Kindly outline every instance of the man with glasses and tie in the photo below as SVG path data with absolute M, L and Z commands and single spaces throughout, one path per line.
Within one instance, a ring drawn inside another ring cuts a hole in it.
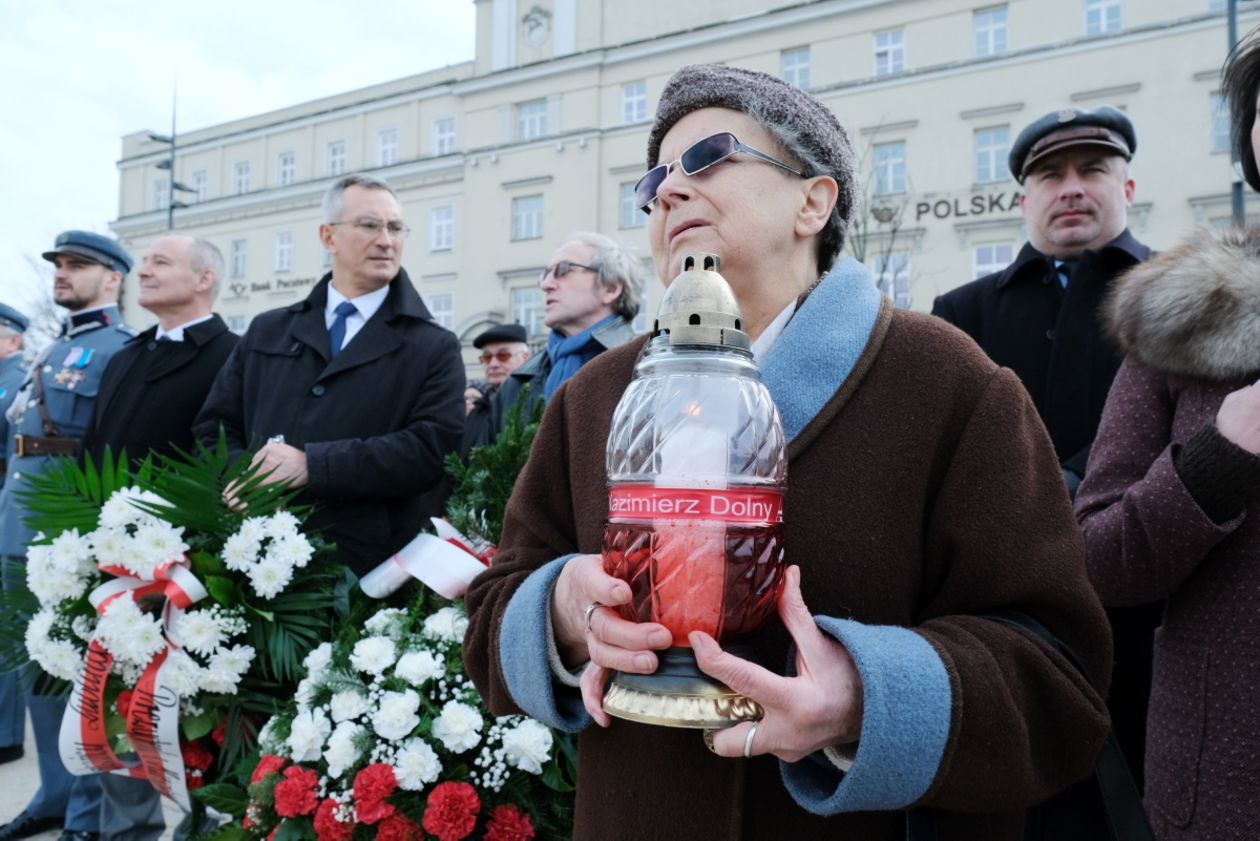
M 1023 190 L 1020 201 L 1029 239 L 1010 266 L 937 297 L 932 312 L 968 333 L 995 362 L 1013 370 L 1029 392 L 1055 447 L 1067 487 L 1073 497 L 1081 480 L 1109 390 L 1123 357 L 1103 326 L 1100 307 L 1115 277 L 1153 254 L 1127 230 L 1127 214 L 1135 193 L 1128 165 L 1137 146 L 1133 124 L 1124 113 L 1107 105 L 1092 109 L 1068 108 L 1046 114 L 1021 131 L 1010 151 L 1008 166 Z M 1151 635 L 1159 619 L 1160 605 L 1107 609 L 1115 639 L 1116 663 L 1109 702 L 1120 746 L 1141 783 L 1146 701 L 1150 685 Z
M 337 546 L 337 558 L 358 575 L 370 570 L 414 537 L 429 516 L 440 512 L 444 456 L 457 448 L 463 428 L 465 379 L 458 338 L 435 322 L 400 263 L 408 230 L 395 192 L 383 181 L 363 174 L 340 178 L 325 194 L 319 237 L 333 265 L 304 301 L 257 315 L 215 382 L 193 429 L 200 441 L 212 443 L 223 427 L 233 448 L 258 448 L 254 462 L 275 481 L 303 489 L 298 501 L 318 504 L 309 523 Z
M 525 384 L 530 384 L 530 401 L 546 400 L 583 365 L 605 350 L 624 344 L 635 336 L 632 321 L 638 313 L 644 289 L 644 273 L 641 262 L 616 240 L 595 232 L 580 232 L 572 235 L 553 253 L 551 260 L 541 273 L 539 283 L 544 296 L 544 325 L 550 329 L 546 347 L 510 374 L 499 388 L 491 401 L 492 436 L 502 429 L 506 413 L 517 401 Z

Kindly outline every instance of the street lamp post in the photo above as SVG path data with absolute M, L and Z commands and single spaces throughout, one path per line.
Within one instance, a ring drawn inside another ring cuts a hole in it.
M 148 136 L 152 141 L 169 145 L 169 153 L 167 158 L 155 165 L 158 169 L 167 170 L 169 174 L 168 181 L 167 231 L 173 230 L 173 213 L 176 208 L 185 208 L 190 205 L 175 198 L 176 191 L 191 193 L 197 193 L 196 189 L 176 180 L 175 175 L 176 145 L 175 107 L 173 101 L 172 112 L 172 122 L 170 135 L 163 135 L 153 132 L 149 132 Z

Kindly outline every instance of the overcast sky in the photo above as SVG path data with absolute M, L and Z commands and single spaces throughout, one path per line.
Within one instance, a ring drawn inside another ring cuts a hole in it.
M 183 132 L 471 59 L 474 51 L 475 10 L 473 0 L 371 0 L 365 3 L 303 0 L 0 0 L 0 171 L 3 175 L 3 214 L 0 218 L 0 300 L 23 305 L 40 283 L 32 264 L 62 229 L 79 228 L 106 234 L 118 208 L 118 161 L 122 135 L 147 128 L 165 134 L 170 131 L 172 88 L 178 82 L 177 131 Z

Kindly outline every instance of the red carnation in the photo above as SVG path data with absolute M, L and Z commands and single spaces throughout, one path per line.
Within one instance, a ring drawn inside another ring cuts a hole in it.
M 438 784 L 429 795 L 422 823 L 423 829 L 443 841 L 460 841 L 468 836 L 475 828 L 477 815 L 481 804 L 475 789 L 469 783 L 448 781 Z
M 185 781 L 186 788 L 191 791 L 200 788 L 206 784 L 205 778 L 200 771 L 194 770 L 186 776 Z
M 227 719 L 225 718 L 221 720 L 219 725 L 211 734 L 211 738 L 218 746 L 222 747 L 224 743 Z
M 284 771 L 284 779 L 277 783 L 274 790 L 275 809 L 278 815 L 285 817 L 296 817 L 310 814 L 316 810 L 319 801 L 316 792 L 319 782 L 318 776 L 314 771 L 295 766 L 291 766 Z
M 185 766 L 191 769 L 204 770 L 208 769 L 213 762 L 213 755 L 203 747 L 200 740 L 181 742 L 181 753 Z
M 133 694 L 133 690 L 124 690 L 119 693 L 116 703 L 119 714 L 124 718 L 129 717 Z
M 329 797 L 320 803 L 315 813 L 313 824 L 316 833 L 317 841 L 348 841 L 352 836 L 354 829 L 354 824 L 340 821 L 334 816 L 338 804 Z
M 288 761 L 286 757 L 268 754 L 262 757 L 251 776 L 251 783 L 256 783 L 261 781 L 269 774 L 275 773 L 279 772 Z
M 420 827 L 402 815 L 396 813 L 381 820 L 378 826 L 376 836 L 377 841 L 421 841 Z
M 500 805 L 491 811 L 485 834 L 486 841 L 530 841 L 536 836 L 529 816 L 514 805 Z
M 356 774 L 353 786 L 353 793 L 356 803 L 356 814 L 359 821 L 368 824 L 373 824 L 394 813 L 396 807 L 384 802 L 384 798 L 393 794 L 397 789 L 397 783 L 392 766 L 382 763 L 375 763 L 365 767 Z

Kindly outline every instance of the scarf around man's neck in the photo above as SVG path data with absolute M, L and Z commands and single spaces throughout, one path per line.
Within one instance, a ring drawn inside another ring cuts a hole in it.
M 612 314 L 586 329 L 567 338 L 554 329 L 549 336 L 547 348 L 548 357 L 552 366 L 544 387 L 544 395 L 548 400 L 562 383 L 577 373 L 581 366 L 595 357 L 603 348 L 594 338 L 594 332 L 621 316 Z

